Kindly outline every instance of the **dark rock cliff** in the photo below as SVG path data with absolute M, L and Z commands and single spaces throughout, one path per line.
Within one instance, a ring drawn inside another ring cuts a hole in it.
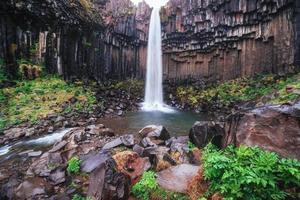
M 299 12 L 299 2 L 294 0 L 220 0 L 216 1 L 212 0 L 191 0 L 187 1 L 179 0 L 170 0 L 167 6 L 162 10 L 163 30 L 164 34 L 163 38 L 164 60 L 165 74 L 170 78 L 182 78 L 190 76 L 199 77 L 203 77 L 211 81 L 225 80 L 238 77 L 249 76 L 254 74 L 263 72 L 284 73 L 296 70 L 294 65 L 299 65 Z
M 8 0 L 0 2 L 0 58 L 5 60 L 7 71 L 13 75 L 17 73 L 17 60 L 21 58 L 29 59 L 33 57 L 39 61 L 45 61 L 46 69 L 50 72 L 57 72 L 64 75 L 67 80 L 73 77 L 96 79 L 100 81 L 107 79 L 122 79 L 132 77 L 145 77 L 147 36 L 151 10 L 149 6 L 144 2 L 135 7 L 129 0 Z M 213 82 L 251 75 L 262 72 L 285 73 L 298 70 L 300 65 L 300 2 L 295 0 L 171 0 L 161 11 L 163 30 L 163 59 L 165 78 L 185 79 L 189 77 L 202 78 Z M 35 45 L 38 50 L 36 54 L 31 51 Z
M 38 60 L 45 61 L 46 69 L 50 72 L 57 72 L 64 75 L 68 79 L 73 77 L 90 78 L 101 80 L 112 78 L 118 79 L 132 77 L 141 76 L 145 65 L 147 32 L 147 25 L 150 14 L 150 9 L 145 3 L 141 3 L 137 9 L 129 0 L 22 0 L 0 2 L 0 58 L 5 60 L 7 71 L 12 75 L 17 74 L 17 60 L 21 58 L 26 59 L 32 59 L 33 56 Z M 33 55 L 31 49 L 37 45 L 38 52 Z

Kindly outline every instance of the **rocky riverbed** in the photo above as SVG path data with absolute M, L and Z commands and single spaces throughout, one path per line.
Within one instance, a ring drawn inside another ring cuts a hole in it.
M 16 156 L 1 162 L 0 166 L 1 199 L 70 199 L 77 195 L 87 196 L 96 199 L 132 199 L 130 189 L 140 178 L 144 172 L 151 169 L 156 172 L 156 180 L 159 186 L 165 190 L 181 193 L 185 193 L 195 195 L 191 190 L 193 187 L 198 196 L 207 190 L 209 182 L 204 180 L 201 156 L 202 154 L 201 148 L 210 142 L 222 148 L 230 144 L 241 145 L 259 146 L 264 149 L 274 151 L 285 157 L 299 158 L 298 152 L 300 133 L 299 129 L 300 111 L 299 102 L 293 105 L 268 106 L 249 111 L 245 113 L 237 113 L 229 117 L 226 122 L 206 121 L 196 122 L 190 131 L 189 136 L 173 136 L 165 127 L 157 125 L 149 125 L 137 132 L 120 136 L 115 134 L 113 130 L 92 120 L 81 124 L 77 122 L 77 126 L 64 132 L 64 136 L 57 140 L 55 144 L 37 151 L 29 151 L 21 152 Z M 74 158 L 78 159 L 79 170 L 75 172 L 69 169 L 70 161 Z M 211 199 L 223 199 L 219 194 L 214 194 Z M 23 129 L 16 129 L 11 132 L 16 133 Z M 280 138 L 280 134 L 282 139 L 275 141 L 271 138 Z M 196 146 L 190 147 L 192 141 Z

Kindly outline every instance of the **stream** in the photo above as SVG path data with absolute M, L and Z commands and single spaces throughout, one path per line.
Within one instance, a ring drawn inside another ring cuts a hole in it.
M 204 120 L 208 119 L 207 115 L 201 114 L 196 114 L 191 112 L 187 112 L 175 111 L 171 113 L 166 113 L 157 111 L 147 112 L 141 111 L 136 112 L 131 112 L 127 113 L 124 117 L 114 118 L 107 118 L 99 119 L 98 122 L 103 124 L 107 127 L 113 129 L 115 133 L 119 135 L 126 134 L 135 134 L 144 127 L 152 124 L 157 125 L 161 125 L 165 126 L 171 135 L 175 136 L 184 135 L 188 135 L 190 129 L 195 121 Z M 49 150 L 53 144 L 60 140 L 70 129 L 63 129 L 50 134 L 38 137 L 37 138 L 25 139 L 9 144 L 0 147 L 0 165 L 3 165 L 6 161 L 19 158 L 23 159 L 24 158 L 40 156 L 43 152 Z
M 4 161 L 20 157 L 33 157 L 41 155 L 44 151 L 49 149 L 53 144 L 62 139 L 65 134 L 72 129 L 70 128 L 66 129 L 59 130 L 51 134 L 46 135 L 32 139 L 26 139 L 0 147 L 0 165 L 2 165 Z

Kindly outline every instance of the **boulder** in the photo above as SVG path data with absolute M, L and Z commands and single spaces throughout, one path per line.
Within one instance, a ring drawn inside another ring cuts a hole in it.
M 139 134 L 143 137 L 141 138 L 148 137 L 152 137 L 156 139 L 164 140 L 168 140 L 170 137 L 170 135 L 166 128 L 160 125 L 159 126 L 155 125 L 148 125 L 139 131 Z
M 300 115 L 299 102 L 294 105 L 286 105 L 266 106 L 252 110 L 247 112 L 241 117 L 237 120 L 233 121 L 234 120 L 229 121 L 226 126 L 226 136 L 227 140 L 225 141 L 226 145 L 230 144 L 241 145 L 243 144 L 249 146 L 258 146 L 266 150 L 272 151 L 276 152 L 282 156 L 287 157 L 295 158 L 300 160 Z M 234 128 L 229 128 L 234 126 Z
M 115 199 L 123 200 L 128 199 L 129 195 L 129 191 L 130 179 L 123 173 L 115 171 L 116 165 L 116 164 L 113 159 L 110 158 L 104 163 L 99 166 L 91 173 L 89 183 L 88 194 L 87 196 L 91 197 L 98 200 Z
M 190 131 L 189 136 L 190 141 L 196 145 L 197 147 L 202 148 L 206 146 L 209 142 L 211 142 L 217 146 L 220 147 L 222 146 L 222 139 L 225 134 L 224 123 L 209 121 L 200 121 L 202 122 L 197 121 L 193 126 Z
M 157 173 L 157 183 L 163 188 L 167 190 L 173 191 L 175 192 L 186 193 L 188 188 L 188 182 L 192 180 L 194 176 L 196 176 L 198 171 L 201 167 L 187 164 L 182 164 L 177 166 L 171 167 L 167 169 Z
M 16 139 L 21 137 L 25 135 L 26 133 L 26 131 L 22 128 L 10 128 L 12 129 L 5 130 L 4 133 L 5 137 L 7 137 L 9 139 Z
M 105 152 L 103 151 L 99 151 L 101 152 L 93 152 L 83 156 L 80 158 L 82 162 L 81 163 L 81 171 L 85 172 L 90 173 L 95 169 L 103 164 L 109 159 L 109 155 Z
M 49 178 L 51 182 L 53 185 L 57 185 L 61 183 L 65 182 L 65 170 L 62 168 L 58 168 L 54 170 L 53 170 L 50 174 Z
M 27 179 L 18 186 L 15 193 L 16 199 L 21 199 L 19 200 L 26 199 L 38 199 L 39 196 L 46 195 L 51 189 L 51 185 L 48 184 L 43 178 L 39 178 L 35 177 L 33 178 L 29 178 Z
M 113 156 L 114 161 L 115 160 L 118 171 L 123 173 L 127 175 L 132 179 L 130 180 L 134 180 L 141 176 L 144 172 L 145 171 L 147 171 L 151 166 L 150 161 L 149 163 L 149 158 L 141 158 L 136 152 L 130 151 L 122 151 L 124 152 L 120 152 Z
M 118 138 L 104 145 L 103 148 L 105 150 L 111 149 L 121 145 L 123 145 L 127 147 L 132 147 L 134 144 L 134 137 L 131 133 L 130 135 L 125 135 L 121 136 Z

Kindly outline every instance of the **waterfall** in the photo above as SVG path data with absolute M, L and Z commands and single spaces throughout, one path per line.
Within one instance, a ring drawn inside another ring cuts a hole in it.
M 147 69 L 146 80 L 145 97 L 145 101 L 143 104 L 143 110 L 148 111 L 156 111 L 154 110 L 163 111 L 170 111 L 171 109 L 164 105 L 163 101 L 162 76 L 163 72 L 162 67 L 162 58 L 161 35 L 161 29 L 160 12 L 159 14 L 160 8 L 157 6 L 155 6 L 152 12 L 150 21 L 149 34 L 148 42 L 147 57 Z

